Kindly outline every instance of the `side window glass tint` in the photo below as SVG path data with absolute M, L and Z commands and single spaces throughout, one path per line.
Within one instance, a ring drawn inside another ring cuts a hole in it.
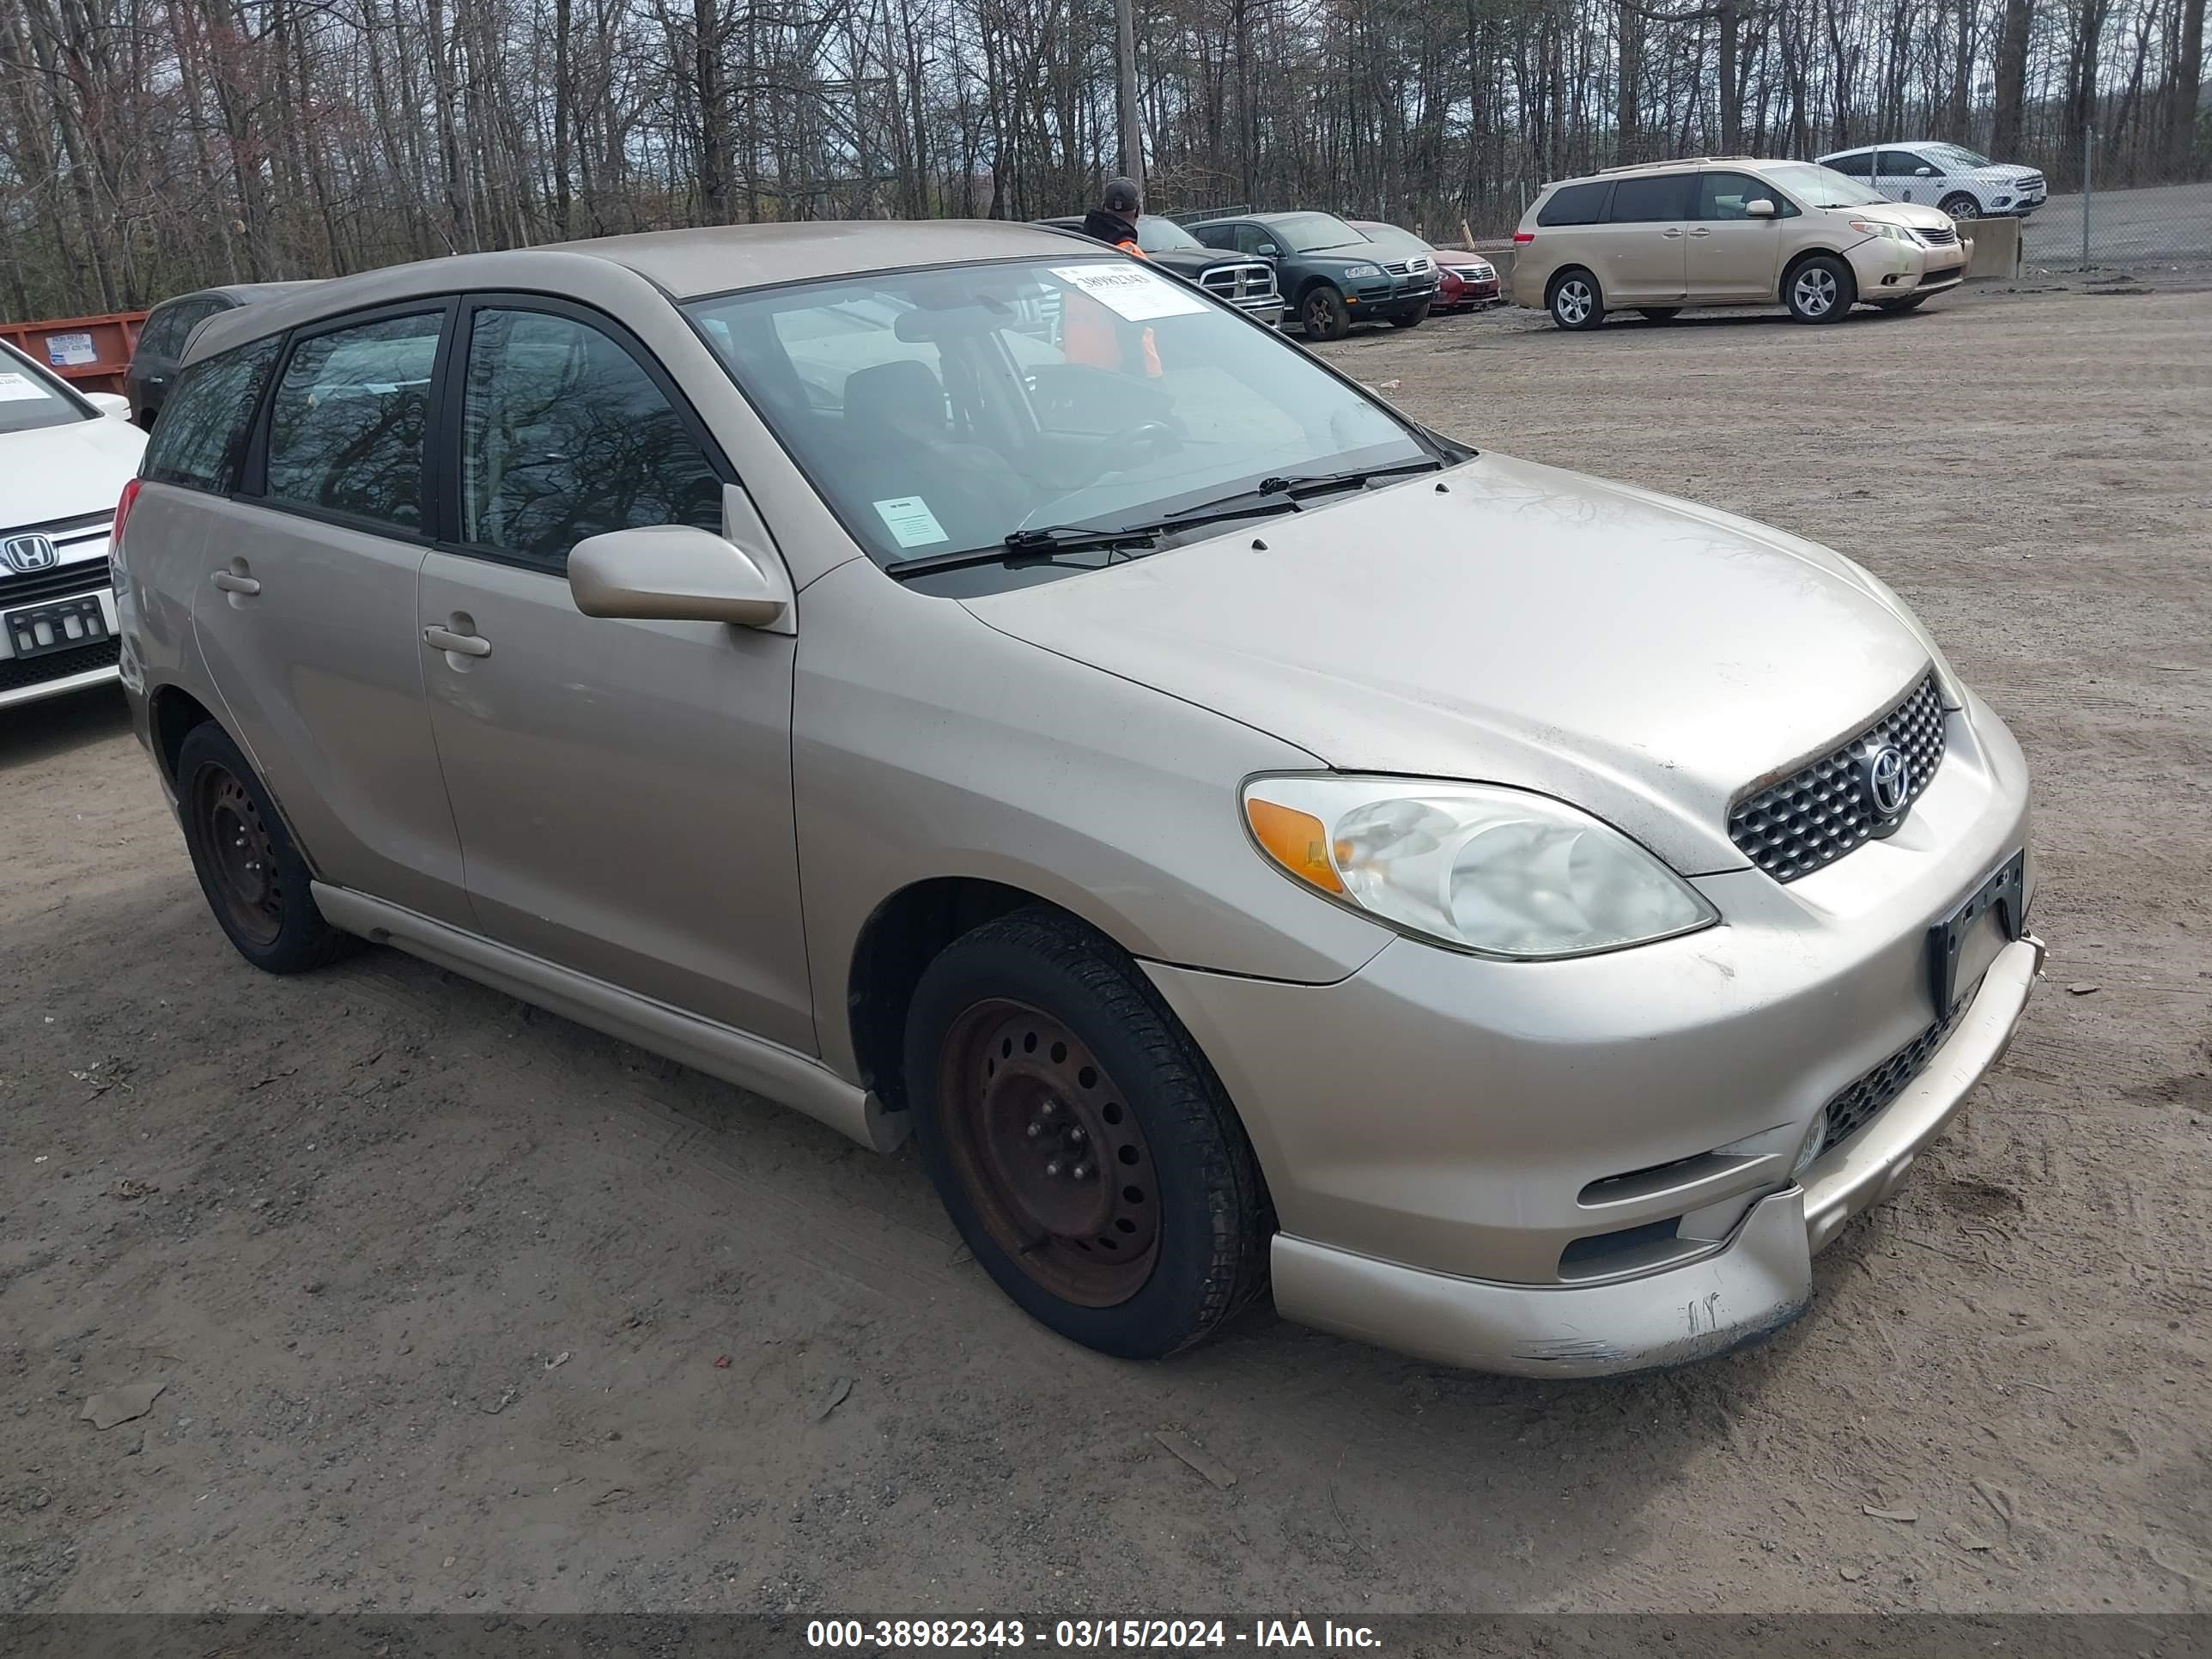
M 1608 221 L 1618 223 L 1660 222 L 1683 218 L 1686 210 L 1685 198 L 1688 175 L 1662 175 L 1625 178 L 1617 180 Z
M 1583 225 L 1599 222 L 1608 186 L 1605 182 L 1590 182 L 1565 185 L 1556 191 L 1538 215 L 1539 226 L 1552 227 Z
M 1823 164 L 1836 172 L 1855 178 L 1865 178 L 1870 176 L 1872 165 L 1872 153 L 1863 151 L 1854 155 L 1840 156 Z
M 224 494 L 233 487 L 246 436 L 280 341 L 274 337 L 248 344 L 195 364 L 185 371 L 163 407 L 161 417 L 148 443 L 142 470 L 147 479 Z
M 313 337 L 295 345 L 271 401 L 266 489 L 268 498 L 354 515 L 410 532 L 422 528 L 422 486 L 431 378 L 444 313 L 432 313 L 379 320 Z
M 657 385 L 629 352 L 603 331 L 568 318 L 527 310 L 483 309 L 476 313 L 471 331 L 461 433 L 462 538 L 470 544 L 558 564 L 579 540 L 621 528 L 677 524 L 721 531 L 721 480 Z
M 1779 211 L 1783 200 L 1771 187 L 1748 175 L 1731 173 L 1709 172 L 1698 175 L 1697 198 L 1692 217 L 1701 222 L 1725 222 L 1748 219 L 1747 205 L 1753 200 L 1765 199 L 1773 202 Z

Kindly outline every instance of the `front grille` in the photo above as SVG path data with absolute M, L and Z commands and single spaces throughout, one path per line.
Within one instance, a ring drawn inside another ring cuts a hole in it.
M 1426 257 L 1417 257 L 1409 260 L 1385 264 L 1384 270 L 1391 275 L 1400 276 L 1424 275 L 1433 269 L 1433 261 Z
M 1959 240 L 1955 228 L 1948 228 L 1933 229 L 1922 228 L 1916 231 L 1924 242 L 1933 246 L 1955 246 Z
M 1235 301 L 1273 297 L 1277 292 L 1273 269 L 1262 262 L 1213 268 L 1206 271 L 1201 278 L 1204 287 L 1222 299 Z
M 1946 750 L 1945 713 L 1932 671 L 1894 709 L 1830 752 L 1735 804 L 1728 816 L 1730 838 L 1754 865 L 1781 882 L 1793 881 L 1838 859 L 1870 838 L 1882 822 L 1876 819 L 1858 774 L 1862 750 L 1893 744 L 1903 751 L 1906 763 L 1906 790 L 1899 819 L 1932 778 Z
M 0 608 L 10 608 L 80 592 L 99 591 L 109 584 L 109 565 L 102 560 L 83 560 L 26 574 L 0 571 Z
M 119 641 L 112 637 L 87 645 L 21 661 L 12 659 L 0 659 L 0 692 L 11 691 L 104 667 L 116 667 L 119 656 Z
M 58 520 L 15 526 L 0 531 L 0 540 L 27 534 L 43 534 L 60 545 L 89 538 L 91 533 L 105 533 L 112 524 L 113 515 L 111 510 L 76 515 Z
M 1894 1101 L 1923 1071 L 1972 1004 L 1980 989 L 1978 981 L 1949 1014 L 1936 1020 L 1905 1045 L 1841 1091 L 1827 1103 L 1828 1127 L 1820 1148 L 1823 1154 L 1850 1137 Z

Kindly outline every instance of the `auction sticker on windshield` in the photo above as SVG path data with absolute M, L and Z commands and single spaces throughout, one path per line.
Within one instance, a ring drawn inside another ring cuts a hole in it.
M 948 536 L 922 497 L 916 496 L 876 501 L 872 505 L 902 548 L 912 548 L 943 543 Z
M 1201 313 L 1206 303 L 1188 289 L 1134 263 L 1124 265 L 1104 264 L 1054 269 L 1052 274 L 1133 322 L 1168 316 Z

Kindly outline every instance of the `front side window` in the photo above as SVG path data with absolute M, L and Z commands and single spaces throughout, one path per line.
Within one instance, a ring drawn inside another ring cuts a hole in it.
M 437 311 L 356 325 L 311 337 L 295 344 L 271 401 L 265 489 L 269 499 L 371 520 L 380 526 L 412 532 L 422 529 L 422 477 L 432 374 L 445 313 Z
M 475 312 L 470 330 L 461 434 L 461 538 L 470 544 L 558 565 L 582 538 L 617 529 L 677 524 L 722 530 L 721 479 L 659 386 L 624 347 L 599 328 L 565 316 L 528 310 L 486 307 Z
M 1011 532 L 1050 526 L 1117 527 L 1144 523 L 1277 477 L 1304 477 L 1432 459 L 1405 423 L 1288 343 L 1170 277 L 1139 265 L 1060 258 L 915 270 L 787 286 L 690 302 L 685 308 L 799 465 L 853 534 L 880 563 L 997 546 Z
M 1607 196 L 1611 185 L 1604 180 L 1562 185 L 1539 210 L 1537 223 L 1541 227 L 1570 227 L 1598 223 L 1603 214 Z
M 231 490 L 263 386 L 277 353 L 279 340 L 273 336 L 205 359 L 185 369 L 165 404 L 161 418 L 148 444 L 141 471 L 146 479 L 222 494 Z
M 94 412 L 64 389 L 63 384 L 27 359 L 9 351 L 0 350 L 0 434 L 54 426 L 97 416 Z
M 1626 176 L 1616 182 L 1608 222 L 1617 223 L 1664 222 L 1680 220 L 1686 216 L 1688 175 Z
M 1907 151 L 1894 149 L 1886 149 L 1880 152 L 1878 172 L 1881 177 L 1913 178 L 1923 167 L 1929 167 L 1933 173 L 1941 171 L 1918 155 Z
M 1785 198 L 1781 198 L 1760 179 L 1737 173 L 1711 171 L 1699 174 L 1692 217 L 1698 222 L 1713 222 L 1747 220 L 1749 203 L 1763 199 L 1774 204 L 1778 215 L 1785 216 L 1791 210 Z

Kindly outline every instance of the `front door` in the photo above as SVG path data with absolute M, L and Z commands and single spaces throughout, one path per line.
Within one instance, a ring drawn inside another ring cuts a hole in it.
M 192 612 L 197 639 L 238 737 L 321 878 L 460 926 L 469 922 L 459 844 L 430 732 L 416 619 L 417 577 L 423 562 L 426 445 L 434 369 L 449 306 L 432 301 L 428 307 L 342 319 L 294 342 L 270 402 L 265 429 L 251 446 L 240 495 L 212 520 Z
M 1688 173 L 1624 176 L 1616 181 L 1606 222 L 1579 232 L 1590 249 L 1607 307 L 1680 303 L 1686 289 L 1686 224 Z
M 1884 148 L 1878 152 L 1875 188 L 1891 200 L 1932 204 L 1941 197 L 1942 180 L 1940 175 L 1922 155 L 1908 150 Z M 1930 174 L 1927 177 L 1919 176 L 1924 170 Z
M 1791 204 L 1771 186 L 1749 174 L 1708 170 L 1699 174 L 1692 198 L 1687 237 L 1689 295 L 1693 302 L 1771 299 L 1778 293 L 1780 254 L 1784 234 L 1779 216 L 1791 210 Z M 1747 212 L 1750 202 L 1764 199 L 1773 204 L 1777 216 L 1753 217 Z
M 599 619 L 577 611 L 564 576 L 568 551 L 586 536 L 637 525 L 690 524 L 723 532 L 726 464 L 669 379 L 637 343 L 598 314 L 545 301 L 480 299 L 466 309 L 455 355 L 449 539 L 425 562 L 414 633 L 478 926 L 491 939 L 635 993 L 811 1054 L 816 1047 L 801 928 L 790 761 L 794 636 L 716 623 Z

